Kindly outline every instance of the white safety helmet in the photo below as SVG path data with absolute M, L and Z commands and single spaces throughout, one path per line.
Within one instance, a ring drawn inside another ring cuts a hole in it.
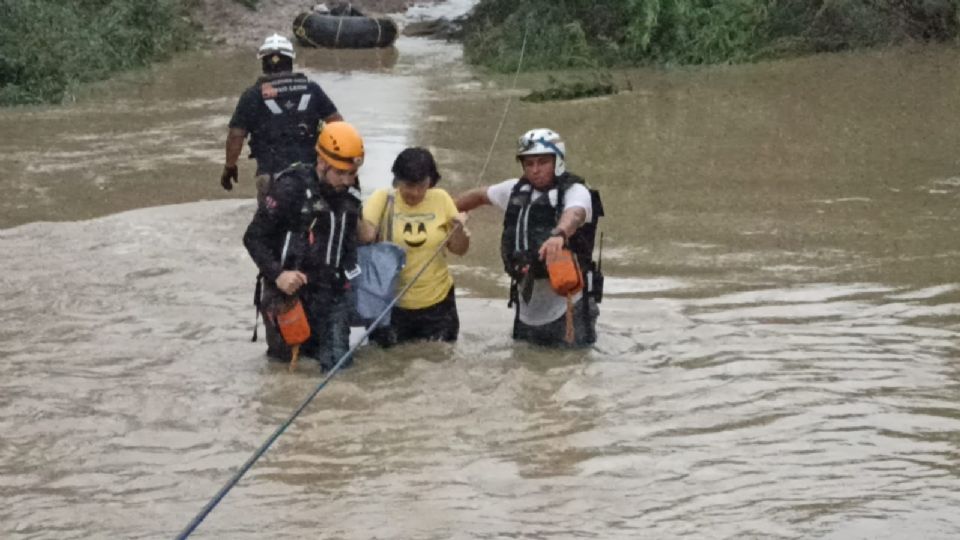
M 536 128 L 528 131 L 521 136 L 518 141 L 518 147 L 516 155 L 518 160 L 523 156 L 528 155 L 536 155 L 551 154 L 555 156 L 555 166 L 554 175 L 559 176 L 565 172 L 565 159 L 566 153 L 565 144 L 558 133 L 546 128 Z
M 295 59 L 295 54 L 293 46 L 290 40 L 285 37 L 278 34 L 273 34 L 265 39 L 258 52 L 258 58 L 261 59 L 272 54 L 277 53 L 290 58 Z

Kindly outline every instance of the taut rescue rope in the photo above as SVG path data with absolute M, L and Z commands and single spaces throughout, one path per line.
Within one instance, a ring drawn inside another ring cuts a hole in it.
M 400 299 L 421 276 L 446 245 L 450 238 L 462 225 L 458 221 L 449 231 L 439 246 L 409 282 L 393 299 L 382 312 L 369 326 L 361 338 L 339 359 L 311 393 L 306 397 L 294 411 L 267 439 L 227 482 L 193 519 L 188 525 L 176 538 L 180 540 L 188 538 L 209 514 L 238 482 L 242 477 L 284 432 L 312 401 L 341 368 L 346 361 L 365 340 Z
M 513 84 L 497 129 L 493 140 L 487 154 L 486 159 L 482 167 L 476 183 L 479 186 L 482 182 L 484 174 L 490 162 L 495 144 L 504 125 L 509 108 L 511 103 L 513 90 L 515 90 L 522 65 L 527 39 L 529 28 L 529 23 L 525 29 L 518 62 L 518 66 L 514 76 Z
M 361 338 L 339 359 L 315 388 L 299 405 L 293 412 L 266 440 L 176 537 L 177 540 L 182 540 L 188 538 L 217 505 L 264 454 L 306 408 L 341 368 L 346 361 L 365 340 L 400 299 L 421 276 L 446 245 L 452 235 L 463 226 L 458 221 L 451 229 L 439 246 L 409 282 L 392 300 L 383 311 L 368 327 Z M 478 177 L 478 183 L 481 181 L 488 165 L 497 139 L 504 125 L 512 97 L 512 94 L 508 99 L 503 113 L 485 162 Z M 511 93 L 515 88 L 521 68 L 527 41 L 529 25 L 525 31 Z M 295 33 L 313 43 L 306 35 L 302 21 Z
M 337 47 L 339 44 L 339 38 L 341 34 L 342 26 L 344 18 L 342 15 L 338 20 L 338 24 L 337 31 L 334 42 L 334 47 Z

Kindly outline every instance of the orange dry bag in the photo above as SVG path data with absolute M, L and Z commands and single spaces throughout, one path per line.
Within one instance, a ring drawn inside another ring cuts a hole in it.
M 288 369 L 292 372 L 296 369 L 299 353 L 300 345 L 307 341 L 311 334 L 309 325 L 302 304 L 298 298 L 294 297 L 286 302 L 281 308 L 277 314 L 277 325 L 286 344 L 291 347 L 291 361 Z
M 575 257 L 571 251 L 567 249 L 562 249 L 558 254 L 548 257 L 546 262 L 551 287 L 558 295 L 565 296 L 576 294 L 583 289 L 584 284 L 582 274 Z
M 572 299 L 574 295 L 582 290 L 584 286 L 583 277 L 576 259 L 572 252 L 563 248 L 560 252 L 547 258 L 547 269 L 551 287 L 558 295 L 566 297 L 567 301 L 565 342 L 573 346 L 575 339 L 575 329 L 573 319 L 574 308 Z
M 277 314 L 277 325 L 286 344 L 292 347 L 300 345 L 307 341 L 311 333 L 307 318 L 299 298 L 296 298 L 291 301 L 286 303 Z

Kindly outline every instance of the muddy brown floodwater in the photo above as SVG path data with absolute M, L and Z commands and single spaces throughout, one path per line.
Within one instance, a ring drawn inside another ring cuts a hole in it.
M 199 527 L 194 538 L 453 538 L 952 539 L 960 535 L 960 399 L 957 219 L 960 51 L 953 47 L 922 47 L 824 56 L 735 67 L 620 72 L 634 90 L 607 98 L 536 105 L 513 101 L 483 182 L 517 174 L 511 145 L 524 130 L 544 125 L 564 134 L 571 167 L 605 195 L 604 267 L 608 276 L 596 347 L 582 351 L 551 351 L 513 343 L 497 250 L 499 215 L 487 209 L 474 212 L 472 252 L 453 262 L 463 326 L 458 343 L 361 349 L 355 366 L 339 374 Z M 0 538 L 173 538 L 321 379 L 316 364 L 306 359 L 296 374 L 265 361 L 262 343 L 251 343 L 253 266 L 239 240 L 254 210 L 250 162 L 241 162 L 241 189 L 227 195 L 218 185 L 227 120 L 239 94 L 256 76 L 253 46 L 202 52 L 94 87 L 70 105 L 0 110 L 0 296 Z M 297 62 L 320 82 L 366 137 L 369 158 L 362 174 L 365 192 L 388 184 L 391 159 L 407 144 L 428 145 L 440 158 L 444 186 L 455 194 L 475 185 L 507 100 L 542 77 L 491 77 L 464 67 L 457 45 L 401 37 L 393 51 L 300 51 Z

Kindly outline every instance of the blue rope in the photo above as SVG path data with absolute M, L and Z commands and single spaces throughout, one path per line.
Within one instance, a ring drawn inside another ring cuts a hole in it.
M 210 513 L 239 481 L 267 451 L 311 402 L 341 368 L 346 361 L 364 341 L 399 300 L 419 278 L 446 245 L 451 236 L 462 226 L 458 221 L 447 234 L 436 250 L 407 285 L 397 294 L 378 317 L 370 325 L 359 340 L 340 358 L 312 392 L 300 404 L 285 422 L 279 426 L 192 520 L 177 536 L 176 540 L 183 540 L 189 537 Z
M 504 125 L 510 106 L 512 99 L 512 91 L 516 89 L 518 79 L 521 69 L 525 51 L 529 29 L 529 21 L 526 25 L 518 61 L 518 66 L 514 76 L 510 94 L 508 96 L 500 121 L 489 149 L 485 160 L 477 179 L 477 185 L 482 183 L 485 172 L 491 160 L 493 151 L 500 133 Z

